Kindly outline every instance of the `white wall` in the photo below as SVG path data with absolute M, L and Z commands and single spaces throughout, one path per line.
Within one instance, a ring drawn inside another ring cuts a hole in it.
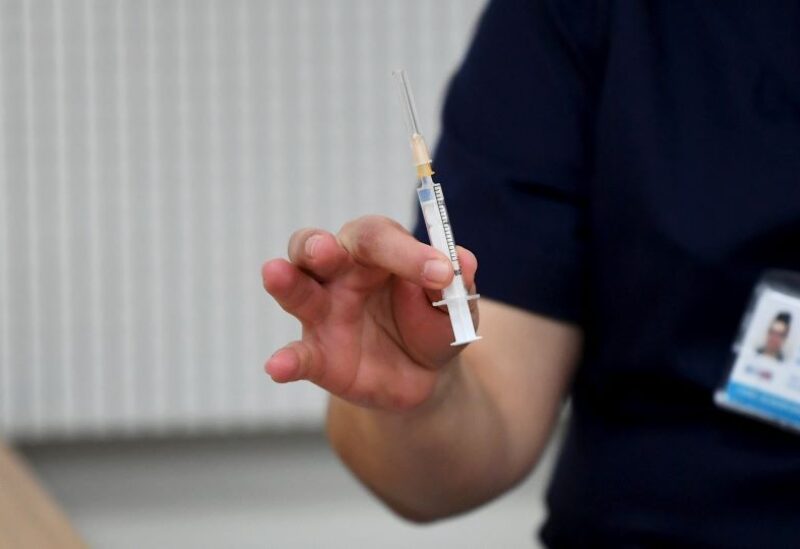
M 435 137 L 443 86 L 463 53 L 482 0 L 50 0 L 0 0 L 0 436 L 24 438 L 133 434 L 319 424 L 324 396 L 312 386 L 276 387 L 262 372 L 262 362 L 273 350 L 297 335 L 297 327 L 262 292 L 258 270 L 263 260 L 282 253 L 290 231 L 306 224 L 335 230 L 346 219 L 366 213 L 383 213 L 409 224 L 413 214 L 413 174 L 390 70 L 400 65 L 408 68 L 429 138 Z

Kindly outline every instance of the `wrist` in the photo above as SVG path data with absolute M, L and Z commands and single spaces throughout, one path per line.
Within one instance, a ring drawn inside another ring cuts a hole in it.
M 406 416 L 425 416 L 435 412 L 440 409 L 451 399 L 457 388 L 463 381 L 464 371 L 460 355 L 458 355 L 440 369 L 437 373 L 436 381 L 429 397 L 419 404 L 420 405 L 412 409 L 398 414 Z

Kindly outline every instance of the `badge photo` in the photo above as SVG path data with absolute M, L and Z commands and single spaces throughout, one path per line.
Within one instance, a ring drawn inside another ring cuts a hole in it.
M 764 276 L 755 289 L 750 304 L 741 324 L 739 336 L 733 346 L 734 358 L 730 372 L 725 381 L 715 394 L 715 401 L 719 406 L 772 423 L 785 428 L 800 430 L 800 275 L 782 271 L 771 271 Z

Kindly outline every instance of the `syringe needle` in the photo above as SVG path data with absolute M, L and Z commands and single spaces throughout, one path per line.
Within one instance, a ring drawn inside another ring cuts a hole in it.
M 430 153 L 419 126 L 417 113 L 413 96 L 406 72 L 401 69 L 393 71 L 393 76 L 397 84 L 401 102 L 405 116 L 406 123 L 410 136 L 410 140 L 414 161 L 421 186 L 430 187 L 433 183 L 430 178 L 433 174 L 432 163 Z
M 412 92 L 408 80 L 406 72 L 402 68 L 392 72 L 393 77 L 397 83 L 401 101 L 404 108 L 405 117 L 408 130 L 411 135 L 422 133 L 419 127 L 417 114 Z

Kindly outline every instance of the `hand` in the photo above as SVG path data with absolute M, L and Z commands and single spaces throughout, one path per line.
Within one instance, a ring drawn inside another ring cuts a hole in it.
M 277 382 L 309 380 L 337 396 L 359 405 L 395 411 L 411 410 L 426 401 L 433 393 L 443 369 L 464 347 L 451 347 L 453 336 L 447 312 L 431 305 L 453 278 L 453 270 L 448 258 L 432 247 L 419 242 L 399 224 L 385 217 L 368 216 L 346 223 L 337 235 L 318 229 L 304 229 L 293 233 L 289 243 L 289 261 L 274 258 L 262 266 L 263 286 L 285 310 L 302 323 L 302 339 L 291 343 L 276 352 L 266 363 L 265 370 Z M 466 286 L 473 287 L 477 261 L 473 254 L 459 247 L 459 257 Z M 477 306 L 470 300 L 473 317 L 477 325 Z

